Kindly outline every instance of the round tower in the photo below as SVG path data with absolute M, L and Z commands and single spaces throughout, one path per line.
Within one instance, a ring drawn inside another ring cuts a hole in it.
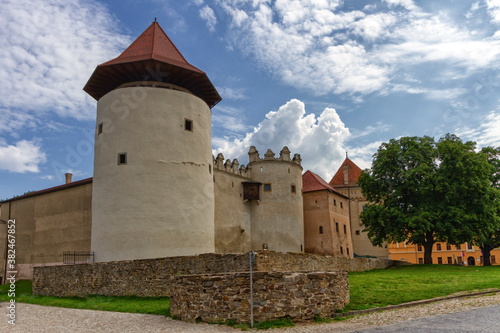
M 291 159 L 289 149 L 285 146 L 281 151 L 279 157 L 275 159 L 275 155 L 269 148 L 262 159 L 253 145 L 249 152 L 249 166 L 252 180 L 260 183 L 260 198 L 258 203 L 252 203 L 251 247 L 255 250 L 267 249 L 271 251 L 284 252 L 304 252 L 304 237 L 302 183 L 302 168 L 300 155 L 296 154 Z
M 84 89 L 88 93 L 98 101 L 97 106 L 92 204 L 92 233 L 91 246 L 97 262 L 198 254 L 214 252 L 214 198 L 211 145 L 211 109 L 221 98 L 205 73 L 188 63 L 158 24 L 154 23 L 128 47 L 120 56 L 97 67 Z

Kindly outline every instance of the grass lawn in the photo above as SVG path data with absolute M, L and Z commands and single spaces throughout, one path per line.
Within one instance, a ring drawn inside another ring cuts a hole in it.
M 500 266 L 482 267 L 461 267 L 449 265 L 415 265 L 363 272 L 349 273 L 349 278 L 351 302 L 344 311 L 364 309 L 399 304 L 412 301 L 445 296 L 461 292 L 476 291 L 500 288 Z M 33 296 L 31 292 L 31 281 L 18 281 L 16 285 L 16 301 L 26 303 L 74 308 L 163 315 L 169 315 L 170 309 L 170 299 L 165 297 L 119 297 L 91 296 L 83 298 L 74 297 L 66 298 L 39 296 Z M 8 285 L 0 285 L 0 301 L 8 301 Z M 278 323 L 270 323 L 272 327 L 294 325 L 286 320 Z M 266 323 L 261 324 L 266 328 Z
M 146 314 L 164 315 L 168 316 L 170 309 L 170 300 L 166 297 L 134 297 L 136 296 L 124 297 L 94 296 L 82 297 L 59 297 L 37 296 L 32 295 L 32 281 L 16 281 L 16 302 L 53 306 L 82 309 L 87 309 Z M 0 285 L 0 301 L 9 301 L 8 293 L 9 285 Z
M 351 301 L 344 311 L 356 310 L 400 304 L 407 302 L 445 296 L 461 292 L 485 290 L 491 288 L 500 289 L 500 266 L 478 267 L 462 267 L 450 265 L 412 265 L 373 271 L 349 273 L 350 293 Z

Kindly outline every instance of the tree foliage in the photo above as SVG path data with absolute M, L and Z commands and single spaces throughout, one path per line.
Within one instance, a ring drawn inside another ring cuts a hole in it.
M 484 154 L 477 153 L 473 142 L 462 142 L 457 136 L 448 134 L 437 142 L 432 137 L 403 137 L 382 144 L 374 156 L 371 169 L 364 171 L 359 180 L 359 184 L 366 199 L 370 202 L 362 213 L 361 218 L 371 241 L 377 246 L 385 242 L 407 242 L 424 247 L 424 263 L 432 263 L 432 247 L 435 242 L 445 242 L 456 244 L 470 241 L 474 235 L 485 235 L 493 231 L 493 224 L 490 218 L 494 216 L 493 202 L 494 196 L 490 185 L 491 165 Z

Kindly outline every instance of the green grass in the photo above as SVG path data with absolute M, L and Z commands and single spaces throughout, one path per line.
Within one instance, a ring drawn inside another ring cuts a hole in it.
M 407 302 L 451 295 L 456 293 L 485 290 L 491 288 L 500 289 L 500 266 L 479 267 L 462 267 L 450 265 L 413 265 L 411 266 L 403 266 L 381 270 L 374 270 L 366 272 L 359 272 L 349 273 L 349 278 L 351 302 L 342 312 L 399 304 Z
M 500 288 L 500 266 L 482 267 L 461 267 L 449 265 L 413 265 L 386 269 L 363 272 L 349 273 L 349 278 L 351 301 L 342 312 L 399 304 L 419 300 L 428 299 L 462 293 Z M 163 315 L 169 315 L 170 309 L 170 299 L 165 297 L 119 297 L 91 296 L 82 298 L 74 297 L 66 298 L 42 296 L 34 296 L 31 292 L 31 281 L 17 281 L 16 286 L 16 301 L 26 303 L 82 309 L 88 309 Z M 255 323 L 255 328 L 263 329 L 294 326 L 293 322 L 289 319 L 280 319 L 275 321 Z M 0 285 L 0 301 L 9 301 L 8 293 L 9 285 Z M 227 320 L 224 324 L 242 329 L 248 329 L 248 325 L 233 323 Z M 316 317 L 314 322 L 329 322 L 333 319 Z
M 86 309 L 110 311 L 147 314 L 164 315 L 168 316 L 170 309 L 170 300 L 166 297 L 145 297 L 127 296 L 119 297 L 99 296 L 77 297 L 60 297 L 38 296 L 32 295 L 32 285 L 31 281 L 16 281 L 16 302 L 80 309 Z M 9 285 L 0 285 L 0 301 L 9 301 L 8 293 Z

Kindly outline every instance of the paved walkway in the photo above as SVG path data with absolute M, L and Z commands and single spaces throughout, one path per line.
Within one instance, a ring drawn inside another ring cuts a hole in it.
M 2 303 L 0 307 L 0 313 L 5 314 L 0 316 L 0 332 L 6 332 L 41 333 L 45 332 L 58 333 L 66 333 L 115 332 L 119 333 L 136 332 L 171 332 L 180 333 L 203 332 L 207 333 L 218 332 L 239 332 L 241 331 L 224 326 L 204 324 L 192 324 L 175 320 L 162 316 L 60 308 L 25 304 L 20 303 L 16 304 L 16 326 L 9 325 L 7 321 L 7 303 Z M 480 313 L 484 327 L 489 330 L 488 321 L 494 320 L 499 324 L 500 318 L 496 317 L 487 318 L 490 309 L 484 307 L 497 306 L 491 308 L 497 315 L 500 311 L 500 292 L 492 296 L 484 296 L 442 301 L 414 307 L 375 313 L 356 317 L 349 320 L 335 322 L 328 324 L 313 324 L 301 325 L 291 328 L 270 330 L 265 332 L 283 332 L 308 333 L 331 332 L 404 332 L 403 327 L 412 327 L 416 329 L 421 325 L 428 323 L 428 327 L 448 328 L 447 332 L 478 332 L 467 330 L 466 322 L 468 317 Z M 454 313 L 448 317 L 436 317 L 436 315 Z M 478 308 L 484 308 L 484 317 L 482 311 L 474 312 Z M 459 325 L 455 331 L 451 326 L 455 324 Z M 495 331 L 482 330 L 486 332 L 500 332 L 500 328 Z M 409 330 L 413 332 L 432 332 L 427 331 Z M 419 318 L 427 318 L 422 323 Z M 398 323 L 402 326 L 389 326 Z M 433 332 L 446 332 L 433 330 Z

